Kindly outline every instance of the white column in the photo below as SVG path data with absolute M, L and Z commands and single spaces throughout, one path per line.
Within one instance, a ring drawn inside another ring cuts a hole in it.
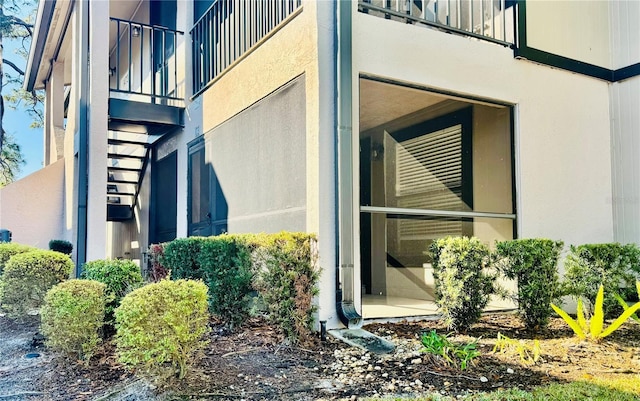
M 49 114 L 48 123 L 49 135 L 49 150 L 50 164 L 63 157 L 64 153 L 64 62 L 55 61 L 52 65 L 51 79 L 47 84 L 48 98 L 51 102 L 47 110 Z
M 109 24 L 109 1 L 90 1 L 89 6 L 89 85 L 88 110 L 87 114 L 88 122 L 88 191 L 87 218 L 87 261 L 105 258 L 107 245 L 106 195 L 107 187 L 107 149 L 109 78 L 109 44 L 108 40 Z

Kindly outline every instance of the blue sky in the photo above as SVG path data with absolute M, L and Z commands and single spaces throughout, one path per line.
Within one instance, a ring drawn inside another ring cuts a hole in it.
M 23 110 L 13 110 L 5 106 L 5 112 L 3 121 L 3 125 L 6 132 L 13 136 L 16 141 L 20 146 L 26 163 L 17 177 L 19 179 L 36 171 L 42 168 L 43 158 L 43 133 L 42 128 L 34 129 L 29 127 L 32 121 L 31 117 Z M 4 52 L 4 57 L 14 62 L 24 70 L 27 62 L 13 52 L 18 44 L 18 42 L 3 38 Z M 15 75 L 15 72 L 8 66 L 4 66 L 5 71 Z M 12 90 L 8 87 L 3 88 L 3 94 L 7 94 Z

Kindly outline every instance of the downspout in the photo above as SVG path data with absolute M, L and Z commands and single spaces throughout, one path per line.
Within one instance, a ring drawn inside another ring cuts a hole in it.
M 337 55 L 336 60 L 337 78 L 336 82 L 337 114 L 336 130 L 337 152 L 337 187 L 338 201 L 336 226 L 338 235 L 338 259 L 336 277 L 336 309 L 341 322 L 350 329 L 362 327 L 363 319 L 356 309 L 354 304 L 355 292 L 354 249 L 353 176 L 352 113 L 352 30 L 351 0 L 338 0 L 337 5 Z
M 89 94 L 88 82 L 89 70 L 89 52 L 88 48 L 89 28 L 89 1 L 76 1 L 79 8 L 81 27 L 80 32 L 79 67 L 79 94 L 78 98 L 79 104 L 78 147 L 78 199 L 77 222 L 77 252 L 76 277 L 80 277 L 87 253 L 87 215 L 88 193 L 88 173 L 87 169 L 88 163 L 88 108 L 87 101 Z

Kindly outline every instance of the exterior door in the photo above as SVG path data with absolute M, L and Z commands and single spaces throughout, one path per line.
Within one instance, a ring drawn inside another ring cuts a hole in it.
M 156 243 L 170 241 L 176 238 L 177 204 L 177 150 L 167 156 L 154 162 L 152 169 L 152 197 L 150 226 L 150 243 Z

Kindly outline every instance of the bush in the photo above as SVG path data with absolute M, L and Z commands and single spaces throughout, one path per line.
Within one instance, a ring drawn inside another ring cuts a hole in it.
M 106 313 L 108 322 L 112 320 L 114 310 L 119 305 L 121 300 L 126 294 L 142 285 L 142 278 L 139 267 L 133 261 L 127 260 L 96 260 L 85 263 L 83 267 L 82 278 L 91 280 L 95 280 L 106 285 L 106 293 L 108 297 L 108 302 L 106 306 Z
M 557 262 L 564 243 L 560 241 L 554 241 L 547 239 L 522 239 L 496 243 L 496 254 L 502 258 L 500 265 L 503 274 L 508 278 L 517 280 L 518 290 L 515 298 L 519 309 L 519 315 L 528 329 L 536 329 L 546 327 L 552 311 L 550 304 L 558 296 L 559 282 Z
M 99 333 L 104 321 L 106 297 L 106 286 L 102 283 L 91 280 L 73 280 L 63 282 L 51 288 L 46 294 L 41 313 L 42 324 L 41 329 L 46 339 L 46 344 L 53 348 L 75 356 L 79 359 L 89 360 L 102 339 Z
M 250 246 L 254 247 L 254 260 L 258 269 L 255 284 L 267 306 L 269 320 L 279 326 L 286 336 L 293 342 L 308 341 L 311 336 L 316 308 L 312 298 L 318 294 L 319 271 L 316 264 L 315 236 L 309 234 L 283 232 L 278 234 L 263 236 L 245 237 Z
M 38 249 L 33 247 L 16 243 L 0 243 L 0 275 L 2 274 L 5 266 L 9 259 L 14 255 L 31 251 Z
M 445 322 L 449 328 L 458 331 L 465 331 L 478 320 L 490 297 L 495 292 L 494 285 L 496 275 L 487 271 L 490 263 L 490 250 L 476 238 L 460 237 L 447 237 L 433 242 L 431 249 L 433 260 L 436 302 Z
M 191 237 L 176 239 L 166 244 L 163 256 L 159 258 L 161 264 L 170 270 L 172 279 L 204 279 L 204 274 L 199 265 L 199 255 L 202 244 L 208 239 L 204 237 Z
M 117 333 L 116 338 L 117 351 L 121 362 L 138 370 L 140 374 L 158 378 L 167 378 L 176 374 L 181 380 L 185 376 L 190 366 L 197 364 L 200 352 L 208 342 L 204 337 L 208 331 L 207 288 L 202 282 L 187 280 L 168 281 L 164 280 L 157 283 L 149 284 L 134 291 L 125 296 L 115 313 Z
M 55 285 L 69 278 L 74 266 L 69 256 L 53 251 L 38 250 L 15 255 L 7 262 L 2 279 L 2 289 L 0 303 L 5 310 L 12 316 L 24 315 L 29 309 L 40 307 L 48 290 Z
M 158 244 L 151 244 L 148 250 L 149 263 L 147 264 L 144 278 L 148 281 L 153 282 L 158 282 L 161 280 L 169 277 L 169 270 L 162 264 L 162 260 L 164 256 L 164 249 L 167 243 L 160 243 Z
M 69 241 L 63 240 L 54 240 L 56 239 L 49 241 L 49 248 L 50 250 L 60 252 L 68 255 L 72 255 L 71 254 L 73 250 L 73 246 Z
M 249 314 L 249 296 L 252 290 L 251 284 L 252 280 L 251 259 L 248 248 L 240 238 L 228 235 L 220 235 L 201 242 L 198 263 L 209 288 L 210 302 L 212 312 L 220 317 L 228 326 L 233 327 L 243 323 Z
M 586 298 L 590 303 L 594 302 L 600 286 L 604 287 L 605 298 L 603 306 L 605 315 L 608 316 L 620 314 L 622 310 L 615 299 L 615 294 L 623 293 L 628 289 L 633 290 L 636 280 L 640 278 L 640 249 L 634 244 L 622 245 L 618 243 L 606 243 L 602 244 L 589 244 L 571 247 L 570 253 L 565 261 L 565 274 L 562 286 L 562 295 L 569 295 L 575 298 Z

